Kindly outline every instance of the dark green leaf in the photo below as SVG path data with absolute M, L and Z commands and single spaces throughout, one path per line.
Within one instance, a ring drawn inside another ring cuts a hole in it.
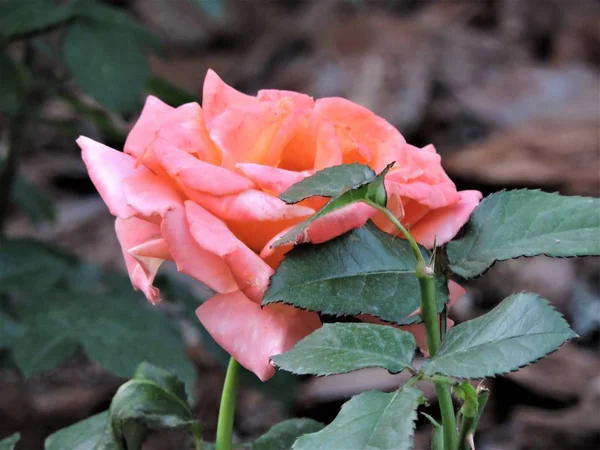
M 199 437 L 199 427 L 186 400 L 184 386 L 174 375 L 163 369 L 144 363 L 136 370 L 134 378 L 121 386 L 113 398 L 109 413 L 109 419 L 111 434 L 118 445 L 127 450 L 140 450 L 148 430 L 153 429 L 189 428 Z
M 140 104 L 143 92 L 150 75 L 150 70 L 143 52 L 130 32 L 105 26 L 88 23 L 70 25 L 64 41 L 64 55 L 65 61 L 76 82 L 85 92 L 110 109 L 123 113 L 133 112 Z
M 80 0 L 73 4 L 71 8 L 73 13 L 79 18 L 86 19 L 93 23 L 122 32 L 126 32 L 144 48 L 149 48 L 160 54 L 164 54 L 166 49 L 164 42 L 142 23 L 126 13 L 121 9 L 94 1 L 87 0 Z
M 20 437 L 20 433 L 15 433 L 1 440 L 0 441 L 0 450 L 12 450 L 14 449 L 17 442 L 19 441 Z
M 454 272 L 462 277 L 471 278 L 483 274 L 495 261 L 544 254 L 554 257 L 564 257 L 594 255 L 600 255 L 600 199 L 596 198 L 562 196 L 534 190 L 500 191 L 486 198 L 475 211 L 466 227 L 466 235 L 449 243 L 447 249 L 448 259 Z
M 311 419 L 290 419 L 275 425 L 268 432 L 257 439 L 252 445 L 252 450 L 291 450 L 292 446 L 297 439 L 301 436 L 308 433 L 314 433 L 323 429 L 324 425 L 321 423 Z
M 149 80 L 146 90 L 150 94 L 159 98 L 164 102 L 174 107 L 177 107 L 183 104 L 195 102 L 200 103 L 200 97 L 173 84 L 167 80 L 153 75 Z
M 55 221 L 56 214 L 52 198 L 46 192 L 39 189 L 22 177 L 17 178 L 11 190 L 12 201 L 25 212 L 33 224 L 39 224 L 46 221 Z
M 38 372 L 55 368 L 76 352 L 79 345 L 77 338 L 70 329 L 70 324 L 64 319 L 51 317 L 47 321 L 42 318 L 25 320 L 23 324 L 23 334 L 14 340 L 12 351 L 15 362 L 24 376 L 28 377 Z
M 0 240 L 0 292 L 44 292 L 53 286 L 68 272 L 70 265 L 65 258 L 39 242 L 27 239 L 14 239 L 10 240 Z
M 56 341 L 61 357 L 65 357 L 65 346 L 80 343 L 89 357 L 116 375 L 129 378 L 140 361 L 147 361 L 171 369 L 190 385 L 195 380 L 195 371 L 185 354 L 180 334 L 157 309 L 148 305 L 136 295 L 109 294 L 97 295 L 85 293 L 61 292 L 51 292 L 45 294 L 43 299 L 23 297 L 17 306 L 25 331 L 24 335 L 16 341 L 15 348 L 18 352 L 18 362 L 28 374 L 48 368 L 47 364 L 40 366 L 36 361 L 47 361 L 48 344 Z M 51 355 L 57 354 L 55 348 Z
M 386 393 L 374 391 L 369 391 L 354 397 L 342 406 L 341 411 L 332 423 L 320 431 L 300 437 L 293 446 L 293 450 L 341 449 L 398 450 L 408 450 L 412 448 L 412 438 L 414 431 L 414 422 L 416 418 L 416 411 L 421 399 L 421 392 L 412 388 L 404 388 L 392 393 Z
M 307 198 L 315 196 L 334 197 L 338 196 L 350 190 L 355 189 L 374 180 L 376 176 L 374 171 L 368 166 L 355 163 L 351 164 L 330 167 L 317 172 L 313 175 L 293 185 L 278 197 L 289 204 L 297 203 Z
M 458 325 L 449 330 L 437 354 L 427 362 L 423 369 L 426 374 L 440 373 L 449 376 L 468 378 L 481 378 L 510 372 L 531 363 L 556 350 L 567 340 L 576 337 L 562 316 L 543 299 L 536 294 L 528 293 L 519 293 L 507 298 L 489 313 Z
M 30 33 L 43 31 L 68 20 L 73 15 L 69 4 L 58 4 L 51 0 L 2 0 L 0 3 L 0 35 L 4 37 L 15 37 Z
M 335 323 L 325 325 L 300 341 L 289 351 L 283 354 L 272 357 L 273 362 L 282 369 L 298 374 L 328 375 L 348 372 L 369 367 L 382 367 L 393 373 L 398 373 L 410 366 L 416 346 L 414 336 L 410 333 L 387 326 L 358 323 Z
M 0 349 L 6 348 L 12 345 L 14 340 L 19 337 L 23 334 L 23 327 L 18 323 L 10 316 L 6 313 L 0 310 Z
M 280 302 L 294 305 L 301 308 L 336 315 L 348 315 L 369 314 L 386 321 L 402 324 L 414 323 L 419 320 L 418 316 L 407 317 L 420 307 L 420 288 L 415 272 L 416 260 L 408 242 L 379 230 L 373 223 L 319 245 L 301 245 L 288 252 L 273 277 L 263 300 L 263 305 Z M 437 305 L 440 312 L 448 298 L 447 284 L 443 277 L 439 277 L 437 284 Z M 422 249 L 425 260 L 429 258 L 428 250 Z
M 301 187 L 294 190 L 294 184 L 286 193 L 292 190 L 292 194 L 287 194 L 288 201 L 300 199 L 321 192 L 334 192 L 337 188 L 346 189 L 342 194 L 332 198 L 325 206 L 312 216 L 292 228 L 273 243 L 272 248 L 291 242 L 297 243 L 299 237 L 315 220 L 351 204 L 362 201 L 380 204 L 385 204 L 385 196 L 384 179 L 394 163 L 390 163 L 385 169 L 369 182 L 363 183 L 359 181 L 368 178 L 365 166 L 355 165 L 359 167 L 352 169 L 342 169 L 346 167 L 355 167 L 354 165 L 346 166 L 337 166 L 315 174 L 316 180 L 307 179 L 300 182 Z M 345 182 L 340 176 L 339 172 L 353 172 L 352 179 Z M 351 183 L 360 183 L 353 188 Z M 333 172 L 334 176 L 329 176 L 329 172 Z M 363 174 L 359 175 L 360 170 Z
M 110 436 L 106 436 L 108 410 L 55 432 L 46 439 L 44 449 L 47 450 L 94 450 L 100 448 L 107 450 L 118 450 L 118 448 Z M 103 447 L 98 446 L 103 439 Z
M 25 87 L 18 68 L 16 64 L 9 56 L 4 53 L 0 52 L 0 72 L 1 76 L 0 89 L 0 113 L 12 116 L 18 114 L 21 108 L 23 99 L 25 95 Z

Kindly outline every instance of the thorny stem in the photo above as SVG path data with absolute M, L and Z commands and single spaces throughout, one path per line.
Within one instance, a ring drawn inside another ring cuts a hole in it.
M 426 264 L 416 241 L 389 209 L 368 201 L 368 204 L 383 213 L 407 239 L 417 260 L 416 274 L 419 281 L 421 296 L 421 314 L 426 330 L 428 348 L 431 356 L 436 354 L 440 345 L 440 328 L 438 322 L 435 295 L 435 276 L 433 267 Z M 455 415 L 451 393 L 451 387 L 439 381 L 434 381 L 442 418 L 444 450 L 456 450 L 458 444 Z
M 229 363 L 223 388 L 218 418 L 216 442 L 216 450 L 232 450 L 232 435 L 237 395 L 239 387 L 240 375 L 240 364 L 231 356 Z

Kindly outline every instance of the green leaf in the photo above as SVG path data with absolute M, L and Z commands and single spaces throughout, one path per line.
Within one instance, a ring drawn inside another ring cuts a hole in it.
M 337 187 L 345 191 L 336 197 L 332 198 L 325 206 L 312 216 L 292 228 L 273 243 L 272 248 L 291 242 L 297 243 L 299 236 L 317 219 L 351 204 L 362 201 L 380 204 L 385 204 L 386 199 L 384 183 L 384 179 L 394 163 L 391 163 L 379 174 L 369 182 L 359 184 L 352 188 L 352 184 L 346 183 L 357 183 L 368 176 L 363 166 L 351 169 L 342 169 L 347 166 L 336 166 L 319 172 L 311 177 L 299 182 L 300 188 L 291 187 L 283 194 L 289 203 L 311 195 L 319 195 L 318 192 L 324 192 L 333 193 Z M 344 182 L 340 174 L 348 172 L 354 172 L 351 180 Z M 363 175 L 359 175 L 358 171 L 364 171 Z
M 336 197 L 348 191 L 364 185 L 374 180 L 376 176 L 374 171 L 368 166 L 355 163 L 351 164 L 330 167 L 317 172 L 313 175 L 293 185 L 278 197 L 289 204 L 297 203 L 305 199 L 313 196 Z
M 70 263 L 64 256 L 57 253 L 47 246 L 37 241 L 26 239 L 13 239 L 9 240 L 0 240 L 0 293 L 15 292 L 44 292 L 53 287 L 68 271 L 70 267 Z
M 533 293 L 520 293 L 508 297 L 489 313 L 458 325 L 449 330 L 440 348 L 434 357 L 427 361 L 422 371 L 429 375 L 439 373 L 449 376 L 468 378 L 480 378 L 507 373 L 529 364 L 558 349 L 565 341 L 577 337 L 564 319 L 547 301 Z
M 20 433 L 15 433 L 1 440 L 0 441 L 0 450 L 12 450 L 14 449 L 17 442 L 19 441 L 20 437 Z
M 2 0 L 0 3 L 0 35 L 4 37 L 17 37 L 30 33 L 43 31 L 60 24 L 66 21 L 72 17 L 72 12 L 69 5 L 64 3 L 59 5 L 51 0 Z
M 263 300 L 263 305 L 280 302 L 294 305 L 301 308 L 333 315 L 349 315 L 368 314 L 396 324 L 409 324 L 419 320 L 419 316 L 407 317 L 420 307 L 420 288 L 415 272 L 417 262 L 408 242 L 379 230 L 373 223 L 319 245 L 300 245 L 288 252 L 273 276 Z M 447 284 L 444 277 L 439 277 L 436 290 L 438 311 L 442 310 L 448 298 Z M 429 259 L 429 252 L 421 248 L 425 259 Z
M 358 323 L 335 323 L 325 325 L 300 341 L 289 351 L 283 354 L 272 357 L 272 361 L 280 368 L 298 374 L 304 374 L 327 375 L 344 373 L 369 367 L 383 367 L 391 373 L 398 373 L 410 366 L 416 346 L 414 336 L 410 333 L 387 326 Z
M 487 197 L 476 209 L 466 227 L 466 232 L 464 236 L 449 243 L 447 247 L 447 255 L 453 272 L 465 278 L 471 278 L 482 274 L 497 261 L 543 254 L 554 257 L 565 257 L 595 255 L 600 255 L 600 198 L 562 196 L 534 190 L 499 191 Z
M 7 54 L 0 52 L 0 72 L 1 76 L 0 89 L 0 113 L 13 116 L 18 114 L 22 106 L 22 101 L 25 95 L 25 87 L 17 65 Z
M 150 76 L 150 70 L 143 52 L 130 32 L 121 29 L 89 23 L 77 23 L 70 26 L 66 34 L 63 48 L 65 61 L 77 84 L 87 93 L 108 108 L 121 113 L 133 112 L 141 103 L 142 94 Z
M 56 213 L 52 199 L 50 195 L 35 186 L 22 177 L 17 177 L 15 182 L 11 191 L 12 200 L 19 208 L 23 210 L 34 224 L 39 224 L 46 221 L 53 222 L 56 217 Z
M 252 445 L 251 450 L 291 450 L 293 443 L 301 436 L 310 433 L 314 433 L 323 429 L 324 425 L 321 423 L 311 419 L 292 419 L 279 423 L 274 426 L 266 433 L 257 439 Z
M 6 348 L 11 346 L 16 338 L 20 337 L 23 333 L 23 327 L 18 323 L 9 315 L 1 310 L 0 311 L 0 349 Z
M 386 393 L 374 391 L 369 391 L 354 397 L 342 406 L 341 411 L 331 424 L 320 431 L 300 437 L 293 446 L 294 450 L 338 449 L 401 450 L 407 450 L 411 449 L 417 409 L 422 395 L 421 391 L 411 388 L 404 388 L 392 393 Z
M 109 420 L 111 433 L 118 446 L 128 450 L 140 450 L 148 430 L 182 428 L 188 428 L 199 438 L 200 430 L 199 425 L 195 420 L 186 399 L 184 385 L 172 374 L 165 370 L 146 363 L 142 363 L 131 380 L 121 386 L 113 398 L 109 412 Z
M 148 48 L 161 55 L 165 53 L 166 49 L 164 42 L 145 25 L 126 13 L 121 9 L 94 1 L 86 0 L 80 0 L 72 5 L 71 9 L 74 15 L 80 18 L 89 20 L 91 23 L 107 27 L 107 28 L 129 33 L 131 37 L 136 40 L 141 47 Z
M 23 336 L 15 341 L 15 356 L 18 364 L 27 375 L 48 368 L 48 359 L 55 365 L 67 356 L 67 349 L 73 350 L 77 344 L 82 345 L 88 356 L 111 372 L 122 377 L 129 378 L 140 361 L 146 361 L 171 369 L 191 386 L 195 378 L 195 370 L 186 356 L 180 334 L 157 309 L 148 305 L 136 295 L 100 294 L 79 293 L 54 291 L 46 293 L 43 298 L 22 297 L 16 308 L 25 330 Z M 48 349 L 49 344 L 55 345 Z
M 91 450 L 98 449 L 100 442 L 104 441 L 103 448 L 106 450 L 118 450 L 118 448 L 110 436 L 106 436 L 106 432 L 108 415 L 108 411 L 100 413 L 62 429 L 52 434 L 46 439 L 44 449 L 47 450 Z

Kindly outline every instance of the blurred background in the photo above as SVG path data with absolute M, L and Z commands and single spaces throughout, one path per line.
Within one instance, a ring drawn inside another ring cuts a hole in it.
M 167 301 L 153 309 L 130 286 L 114 231 L 114 221 L 89 180 L 74 139 L 82 133 L 120 150 L 147 94 L 155 94 L 171 105 L 200 100 L 206 69 L 212 68 L 229 84 L 251 95 L 261 88 L 293 89 L 316 97 L 344 96 L 388 119 L 414 145 L 434 144 L 443 157 L 443 164 L 460 189 L 476 188 L 487 194 L 503 188 L 535 187 L 571 195 L 600 196 L 600 2 L 593 0 L 79 0 L 0 0 L 0 403 L 0 438 L 21 431 L 19 450 L 43 448 L 44 438 L 53 431 L 106 409 L 115 390 L 143 359 L 170 368 L 186 381 L 195 399 L 195 413 L 204 425 L 205 438 L 213 441 L 225 356 L 195 320 L 194 309 L 209 293 L 168 268 L 158 280 Z M 476 441 L 477 450 L 518 449 L 600 449 L 600 263 L 597 258 L 557 259 L 538 257 L 496 264 L 484 278 L 467 283 L 468 295 L 451 313 L 457 322 L 470 319 L 492 308 L 506 295 L 525 290 L 539 292 L 563 314 L 581 337 L 535 365 L 487 382 L 493 392 Z M 246 373 L 236 418 L 236 435 L 240 441 L 252 439 L 282 419 L 301 415 L 329 423 L 350 396 L 368 389 L 394 390 L 404 379 L 377 369 L 324 378 L 280 376 L 263 385 Z M 172 432 L 151 435 L 145 449 L 187 448 L 187 436 Z M 430 424 L 420 417 L 414 448 L 429 449 Z M 425 410 L 436 416 L 435 404 Z

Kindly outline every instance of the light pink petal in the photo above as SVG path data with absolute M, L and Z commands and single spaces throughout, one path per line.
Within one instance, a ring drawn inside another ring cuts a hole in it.
M 460 191 L 460 201 L 452 205 L 434 210 L 429 213 L 415 225 L 411 229 L 411 233 L 417 242 L 428 248 L 432 248 L 435 242 L 438 246 L 448 242 L 452 239 L 469 219 L 472 212 L 478 205 L 483 195 L 478 191 Z
M 321 170 L 328 167 L 342 164 L 343 156 L 339 137 L 332 122 L 324 121 L 319 124 L 316 144 L 317 146 L 314 167 L 315 170 Z
M 139 118 L 129 134 L 125 143 L 124 149 L 125 153 L 132 155 L 137 159 L 143 158 L 148 146 L 152 143 L 159 128 L 167 114 L 174 109 L 157 98 L 153 96 L 148 96 L 141 114 Z
M 377 173 L 384 169 L 390 162 L 395 161 L 401 162 L 405 151 L 406 141 L 396 128 L 386 121 L 369 110 L 357 104 L 342 98 L 323 98 L 317 100 L 314 111 L 316 115 L 337 124 L 343 125 L 358 145 L 363 155 L 367 150 L 373 156 L 369 164 Z
M 218 197 L 211 195 L 199 193 L 191 199 L 195 201 L 215 215 L 225 220 L 248 222 L 275 221 L 280 221 L 304 218 L 314 214 L 315 211 L 311 208 L 298 205 L 288 205 L 278 198 L 255 189 L 251 189 L 236 194 Z
M 203 88 L 203 98 L 202 105 L 204 113 L 204 118 L 208 127 L 211 127 L 215 118 L 227 111 L 232 106 L 254 106 L 259 102 L 255 97 L 249 96 L 238 91 L 226 84 L 213 70 L 209 69 L 206 75 Z
M 159 226 L 136 217 L 131 217 L 127 219 L 117 218 L 115 224 L 116 234 L 121 246 L 128 273 L 134 288 L 142 291 L 150 302 L 157 303 L 160 299 L 160 293 L 158 289 L 154 288 L 152 284 L 157 271 L 165 256 L 165 252 L 159 252 L 155 253 L 149 252 L 142 258 L 137 258 L 132 255 L 132 251 L 160 238 L 161 231 Z
M 271 240 L 267 242 L 263 249 L 261 251 L 259 255 L 269 266 L 275 269 L 277 268 L 283 259 L 286 253 L 292 249 L 294 245 L 291 243 L 283 245 L 276 247 L 272 247 L 275 242 L 282 236 L 289 231 L 293 227 L 289 227 L 284 229 L 280 232 L 275 235 Z
M 242 242 L 234 236 L 224 223 L 196 203 L 189 201 L 185 203 L 186 213 L 190 227 L 190 231 L 196 242 L 203 248 L 223 258 L 227 262 L 240 290 L 253 301 L 260 303 L 268 286 L 269 281 L 274 272 L 272 268 Z
M 327 241 L 341 235 L 346 232 L 361 227 L 375 214 L 376 210 L 370 206 L 363 203 L 353 203 L 314 221 L 297 241 L 298 243 L 303 242 L 310 242 L 317 244 Z
M 76 140 L 82 151 L 82 158 L 86 165 L 90 178 L 104 201 L 113 215 L 123 218 L 129 218 L 137 212 L 127 204 L 122 188 L 122 182 L 127 177 L 139 174 L 149 173 L 148 169 L 141 167 L 135 168 L 135 159 L 130 156 L 94 141 L 86 137 L 81 136 Z
M 262 102 L 277 102 L 284 99 L 289 98 L 293 100 L 298 107 L 310 109 L 314 107 L 315 103 L 312 97 L 307 95 L 291 91 L 283 90 L 260 90 L 257 94 L 257 99 Z
M 270 361 L 271 356 L 283 353 L 290 349 L 300 340 L 321 326 L 317 313 L 298 310 L 290 306 L 284 305 L 269 305 L 261 309 L 260 305 L 253 302 L 242 293 L 238 291 L 233 293 L 216 295 L 200 306 L 196 311 L 199 320 L 219 345 L 229 353 L 243 366 L 257 375 L 263 382 L 274 376 L 275 370 Z
M 178 207 L 166 212 L 161 227 L 163 237 L 167 244 L 179 271 L 187 274 L 202 282 L 214 290 L 221 293 L 229 293 L 238 289 L 237 284 L 227 264 L 223 259 L 199 246 L 190 233 L 190 226 L 187 220 L 183 207 Z
M 406 198 L 414 200 L 432 209 L 439 208 L 453 204 L 459 200 L 459 195 L 456 190 L 456 187 L 452 181 L 448 180 L 449 181 L 438 184 L 432 184 L 427 181 L 415 181 L 402 184 L 398 184 L 398 194 Z
M 225 168 L 202 161 L 197 158 L 173 145 L 168 145 L 164 142 L 154 146 L 154 155 L 160 163 L 171 176 L 179 180 L 181 183 L 190 188 L 202 192 L 217 195 L 225 195 L 237 193 L 254 187 L 254 182 Z
M 203 112 L 199 104 L 195 103 L 189 103 L 180 106 L 166 115 L 162 124 L 157 134 L 153 147 L 154 153 L 162 146 L 174 147 L 184 152 L 191 154 L 196 154 L 202 160 L 208 163 L 220 165 L 221 159 L 221 153 L 219 149 L 210 138 L 204 121 Z
M 238 163 L 235 167 L 262 189 L 271 192 L 277 196 L 293 185 L 314 173 L 314 171 L 305 171 L 297 172 L 259 164 L 247 163 Z
M 127 203 L 131 207 L 143 216 L 148 217 L 155 215 L 165 216 L 166 211 L 182 204 L 182 199 L 175 189 L 174 189 L 162 179 L 150 172 L 146 172 L 133 175 L 124 179 L 122 187 Z

